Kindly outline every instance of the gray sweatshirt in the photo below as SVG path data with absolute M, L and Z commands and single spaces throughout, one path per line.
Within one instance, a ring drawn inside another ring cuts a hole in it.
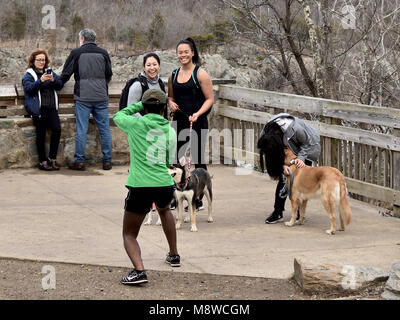
M 318 160 L 320 153 L 320 136 L 318 131 L 300 119 L 285 113 L 281 113 L 272 117 L 268 122 L 275 122 L 282 127 L 284 132 L 283 139 L 284 144 L 292 150 L 298 158 L 305 162 L 305 159 L 314 161 Z M 262 132 L 264 132 L 264 128 Z
M 142 94 L 142 89 L 141 85 L 139 81 L 135 81 L 132 85 L 129 90 L 128 98 L 127 103 L 128 106 L 132 104 L 140 101 L 143 93 Z M 146 72 L 141 72 L 141 75 L 145 77 L 147 81 L 150 90 L 151 89 L 156 89 L 161 90 L 159 83 L 159 76 L 158 76 L 153 80 L 149 79 L 145 73 Z M 133 116 L 141 117 L 140 113 L 137 113 Z

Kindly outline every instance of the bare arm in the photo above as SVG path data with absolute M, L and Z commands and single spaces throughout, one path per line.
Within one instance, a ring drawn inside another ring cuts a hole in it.
M 170 75 L 168 79 L 168 100 L 169 108 L 172 113 L 175 113 L 179 108 L 179 107 L 175 102 L 174 94 L 173 89 L 172 80 L 172 76 Z
M 212 82 L 210 77 L 205 70 L 201 69 L 199 71 L 199 79 L 202 91 L 206 99 L 201 108 L 188 119 L 194 122 L 197 121 L 198 117 L 207 112 L 212 106 L 214 102 L 214 96 Z

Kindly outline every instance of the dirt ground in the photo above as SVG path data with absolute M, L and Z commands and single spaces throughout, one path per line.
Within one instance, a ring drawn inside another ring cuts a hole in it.
M 0 258 L 0 300 L 319 300 L 333 297 L 311 296 L 304 295 L 296 284 L 291 280 L 285 280 L 203 274 L 175 272 L 166 272 L 147 270 L 149 283 L 135 286 L 126 286 L 119 283 L 121 277 L 128 273 L 131 269 L 123 268 L 46 262 Z M 378 299 L 383 288 L 377 288 L 358 298 Z M 43 277 L 49 280 L 50 272 L 42 268 L 49 265 L 54 267 L 55 281 L 43 281 Z M 55 289 L 43 290 L 43 284 L 48 285 L 55 284 Z

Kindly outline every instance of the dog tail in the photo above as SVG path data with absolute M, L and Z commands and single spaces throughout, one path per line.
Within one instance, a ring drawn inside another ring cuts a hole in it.
M 351 221 L 352 214 L 347 197 L 347 189 L 345 181 L 343 176 L 342 182 L 341 180 L 340 185 L 340 198 L 339 209 L 341 217 L 347 226 Z

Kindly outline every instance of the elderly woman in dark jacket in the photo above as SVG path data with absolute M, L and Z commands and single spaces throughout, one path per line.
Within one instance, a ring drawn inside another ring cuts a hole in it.
M 48 68 L 50 61 L 47 53 L 43 50 L 34 50 L 28 58 L 28 68 L 22 80 L 22 84 L 24 89 L 25 101 L 25 108 L 28 114 L 32 116 L 33 122 L 36 128 L 36 144 L 38 152 L 39 162 L 38 169 L 49 171 L 60 169 L 56 164 L 56 157 L 61 135 L 61 127 L 58 112 L 58 100 L 57 91 L 62 89 L 63 83 L 58 75 Z M 46 156 L 45 147 L 45 140 L 47 127 L 51 129 L 51 139 L 49 157 Z

